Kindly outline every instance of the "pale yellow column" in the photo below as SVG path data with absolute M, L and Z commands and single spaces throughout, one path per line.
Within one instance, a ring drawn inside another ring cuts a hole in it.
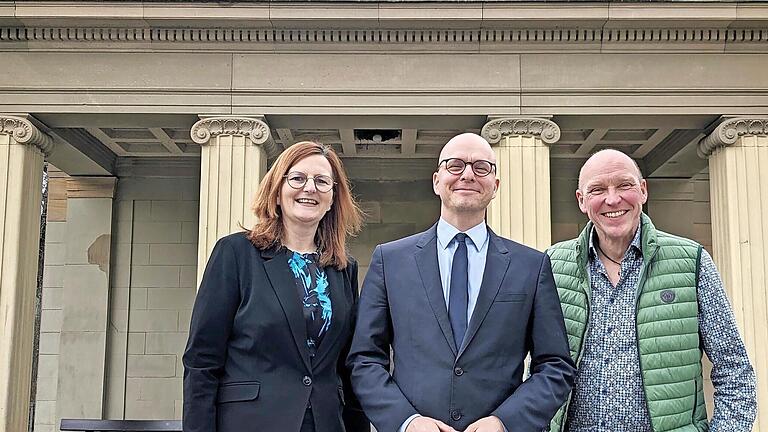
M 538 118 L 498 118 L 490 121 L 482 128 L 481 135 L 493 146 L 497 160 L 497 173 L 500 183 L 495 199 L 491 201 L 487 215 L 488 224 L 498 234 L 543 251 L 551 245 L 550 163 L 548 145 L 557 142 L 560 137 L 560 128 L 550 120 Z
M 209 117 L 199 121 L 191 128 L 191 138 L 197 143 L 202 145 L 198 250 L 198 285 L 202 276 L 206 262 L 217 240 L 224 236 L 241 230 L 241 225 L 246 228 L 252 227 L 256 220 L 250 208 L 261 178 L 266 174 L 268 154 L 274 152 L 274 145 L 269 127 L 262 118 L 228 117 Z
M 699 155 L 709 159 L 711 210 L 713 237 L 713 257 L 721 274 L 734 311 L 741 334 L 745 341 L 750 359 L 757 375 L 758 391 L 758 417 L 753 431 L 768 431 L 768 298 L 766 291 L 768 264 L 768 224 L 766 217 L 768 213 L 768 118 L 728 118 L 699 143 Z
M 41 206 L 41 186 L 44 157 L 52 148 L 52 140 L 38 129 L 28 118 L 0 115 L 0 228 L 3 232 L 0 236 L 0 340 L 0 432 L 11 432 L 26 431 L 28 426 L 33 349 L 35 291 L 38 261 Z

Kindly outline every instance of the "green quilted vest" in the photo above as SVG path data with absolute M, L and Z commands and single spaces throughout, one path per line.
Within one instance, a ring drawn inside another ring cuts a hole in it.
M 654 432 L 695 432 L 708 430 L 704 395 L 698 327 L 698 307 L 696 289 L 701 248 L 696 242 L 656 230 L 648 216 L 641 214 L 641 240 L 644 263 L 641 271 L 636 308 L 637 334 L 640 365 L 647 406 Z M 589 235 L 593 225 L 589 222 L 578 238 L 556 244 L 548 250 L 564 316 L 571 354 L 579 366 L 589 316 L 590 286 L 587 268 Z M 550 424 L 550 430 L 560 432 L 564 423 L 571 396 L 567 402 L 557 413 Z

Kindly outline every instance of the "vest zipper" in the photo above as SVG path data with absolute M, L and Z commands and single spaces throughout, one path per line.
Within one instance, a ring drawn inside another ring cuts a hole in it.
M 581 338 L 581 343 L 575 361 L 576 370 L 578 371 L 580 362 L 583 356 L 585 338 L 591 324 L 590 316 L 591 288 L 591 276 L 587 267 L 587 274 L 585 292 L 587 298 L 586 307 L 587 324 Z M 573 388 L 569 393 L 569 395 L 565 405 L 560 427 L 561 428 L 561 432 L 565 430 L 566 421 L 567 421 L 569 407 L 573 396 Z
M 646 275 L 651 266 L 658 251 L 658 248 L 655 248 L 653 253 L 650 257 L 648 263 L 643 265 L 636 289 L 635 308 L 635 317 L 636 323 L 635 334 L 637 354 L 638 363 L 641 375 L 641 381 L 643 394 L 645 401 L 646 409 L 648 410 L 649 420 L 651 424 L 651 429 L 655 431 L 649 408 L 644 376 L 640 353 L 640 345 L 637 320 L 639 308 L 639 298 L 646 279 Z

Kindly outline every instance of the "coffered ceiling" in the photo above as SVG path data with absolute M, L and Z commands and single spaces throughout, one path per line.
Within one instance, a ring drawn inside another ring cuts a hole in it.
M 406 116 L 379 118 L 368 116 L 358 118 L 338 116 L 304 117 L 279 116 L 266 119 L 278 149 L 282 149 L 297 141 L 315 140 L 332 146 L 343 159 L 354 160 L 356 165 L 369 160 L 371 164 L 381 163 L 383 158 L 391 161 L 396 168 L 398 159 L 404 167 L 415 164 L 433 164 L 443 144 L 455 135 L 464 132 L 478 133 L 487 119 L 482 116 L 445 117 L 435 118 Z M 617 148 L 639 161 L 647 175 L 682 177 L 690 176 L 706 167 L 706 161 L 691 158 L 696 144 L 717 117 L 713 116 L 556 116 L 552 118 L 561 128 L 561 140 L 550 146 L 552 159 L 579 163 L 594 152 L 604 148 Z M 169 118 L 164 124 L 155 120 L 142 123 L 142 118 L 96 118 L 89 124 L 86 118 L 49 117 L 42 118 L 56 138 L 85 152 L 97 153 L 113 164 L 123 159 L 160 158 L 189 159 L 191 163 L 201 155 L 201 148 L 191 140 L 189 133 L 194 117 Z

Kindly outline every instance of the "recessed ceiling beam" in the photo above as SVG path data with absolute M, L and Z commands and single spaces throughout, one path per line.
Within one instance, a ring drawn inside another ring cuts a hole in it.
M 604 136 L 608 133 L 609 129 L 604 129 L 595 129 L 589 134 L 585 140 L 577 150 L 574 154 L 575 156 L 586 157 Z
M 675 130 L 672 128 L 659 128 L 653 133 L 651 137 L 634 152 L 630 157 L 637 158 L 643 158 L 649 153 L 660 143 L 671 134 Z
M 416 152 L 416 147 L 417 129 L 402 129 L 401 134 L 401 153 L 404 155 L 414 155 Z
M 340 129 L 339 132 L 341 140 L 344 156 L 351 156 L 357 154 L 356 149 L 354 133 L 354 129 Z
M 184 154 L 178 146 L 168 134 L 161 128 L 149 128 L 149 130 L 171 154 L 178 155 Z
M 111 150 L 118 156 L 127 156 L 130 154 L 119 145 L 110 137 L 104 132 L 99 128 L 94 128 L 85 128 L 89 133 L 101 142 Z

